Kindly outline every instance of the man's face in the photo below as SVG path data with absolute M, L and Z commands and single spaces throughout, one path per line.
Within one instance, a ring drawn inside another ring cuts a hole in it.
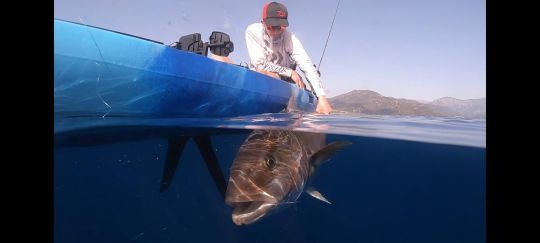
M 287 27 L 285 26 L 271 26 L 264 24 L 266 32 L 271 38 L 279 37 Z

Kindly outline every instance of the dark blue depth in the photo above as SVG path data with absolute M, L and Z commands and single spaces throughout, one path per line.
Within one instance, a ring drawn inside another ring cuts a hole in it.
M 159 193 L 160 182 L 166 150 L 166 139 L 155 139 L 85 147 L 55 147 L 54 176 L 54 242 L 415 242 L 485 242 L 485 173 L 486 153 L 485 148 L 446 145 L 340 135 L 328 135 L 327 141 L 348 140 L 353 144 L 335 155 L 330 162 L 324 164 L 314 181 L 314 186 L 334 204 L 329 205 L 303 194 L 297 203 L 252 225 L 238 228 L 231 220 L 231 209 L 223 202 L 192 140 L 188 143 L 172 184 L 166 192 Z M 234 155 L 248 134 L 225 134 L 211 137 L 223 171 L 227 178 Z

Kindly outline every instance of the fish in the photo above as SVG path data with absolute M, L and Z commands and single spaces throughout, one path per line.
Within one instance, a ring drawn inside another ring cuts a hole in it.
M 320 166 L 336 152 L 351 143 L 347 141 L 337 141 L 326 145 L 326 134 L 299 131 L 281 130 L 254 130 L 241 145 L 230 168 L 230 173 L 225 196 L 225 203 L 233 208 L 232 213 L 232 221 L 239 226 L 251 224 L 258 221 L 265 216 L 297 201 L 303 191 L 316 198 L 325 202 L 330 203 L 324 196 L 313 187 L 311 182 Z

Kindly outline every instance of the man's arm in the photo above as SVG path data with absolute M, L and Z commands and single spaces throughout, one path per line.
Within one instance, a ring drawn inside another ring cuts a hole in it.
M 314 65 L 304 49 L 300 41 L 296 38 L 294 34 L 292 34 L 291 39 L 293 47 L 292 48 L 291 58 L 295 61 L 302 72 L 303 72 L 313 88 L 315 93 L 319 96 L 324 96 L 325 92 L 320 82 L 320 78 Z
M 292 43 L 293 45 L 291 57 L 298 65 L 300 69 L 304 72 L 308 82 L 310 83 L 313 88 L 313 90 L 317 95 L 319 99 L 316 110 L 316 112 L 324 114 L 328 114 L 332 112 L 332 108 L 326 96 L 326 94 L 322 86 L 319 75 L 314 65 L 304 49 L 300 41 L 293 35 L 291 35 Z

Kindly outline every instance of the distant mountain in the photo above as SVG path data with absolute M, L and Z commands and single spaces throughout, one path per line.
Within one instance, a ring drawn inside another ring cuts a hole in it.
M 462 100 L 450 97 L 445 97 L 432 101 L 434 102 L 428 103 L 436 109 L 442 112 L 447 114 L 466 117 L 471 118 L 486 118 L 486 98 L 474 99 Z
M 428 104 L 432 102 L 431 101 L 423 100 L 414 100 L 416 101 L 424 104 Z
M 383 96 L 376 92 L 368 90 L 353 90 L 353 91 L 328 99 L 335 110 L 347 112 L 378 115 L 410 115 L 433 116 L 438 116 L 445 115 L 432 109 L 430 105 L 421 103 L 417 101 L 404 99 L 399 99 Z
M 336 112 L 355 113 L 378 115 L 404 115 L 427 116 L 457 116 L 469 118 L 485 118 L 485 98 L 470 100 L 460 100 L 453 98 L 447 97 L 435 100 L 436 101 L 426 103 L 412 100 L 398 98 L 386 97 L 376 92 L 368 90 L 354 90 L 350 92 L 328 99 Z

